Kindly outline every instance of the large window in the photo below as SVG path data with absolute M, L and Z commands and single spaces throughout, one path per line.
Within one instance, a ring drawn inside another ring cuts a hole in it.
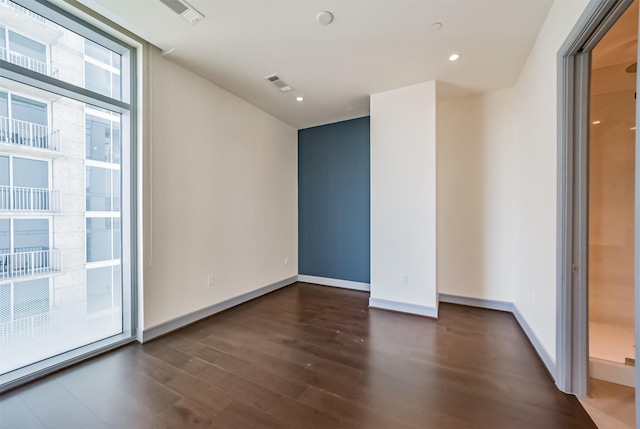
M 36 0 L 0 1 L 0 391 L 35 370 L 39 371 L 52 363 L 108 345 L 131 339 L 134 331 L 132 312 L 132 221 L 132 177 L 132 115 L 135 86 L 131 80 L 135 54 L 132 48 L 42 1 Z

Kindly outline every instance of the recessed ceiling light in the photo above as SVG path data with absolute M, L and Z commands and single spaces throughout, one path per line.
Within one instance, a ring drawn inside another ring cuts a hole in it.
M 305 101 L 304 100 L 304 98 L 300 96 L 298 97 L 296 97 L 296 101 L 299 102 Z
M 449 56 L 449 61 L 453 62 L 454 61 L 458 60 L 460 57 L 460 55 L 458 54 L 453 54 Z
M 599 124 L 602 122 L 598 120 L 597 121 L 593 121 L 592 124 L 595 125 Z
M 630 130 L 636 130 L 636 129 L 635 125 L 634 127 L 631 127 Z
M 433 31 L 437 31 L 443 28 L 443 24 L 439 22 L 436 22 L 432 24 L 430 28 Z

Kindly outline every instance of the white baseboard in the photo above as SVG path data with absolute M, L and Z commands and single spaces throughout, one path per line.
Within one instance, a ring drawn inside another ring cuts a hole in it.
M 407 303 L 376 298 L 369 298 L 369 307 L 399 312 L 412 314 L 434 318 L 438 319 L 438 308 Z
M 540 358 L 555 381 L 556 379 L 556 370 L 555 359 L 550 355 L 526 320 L 516 305 L 513 303 L 513 314 L 534 348 Z
M 507 301 L 503 301 L 483 299 L 465 297 L 447 294 L 439 294 L 439 302 L 442 302 L 488 309 L 513 313 L 513 303 Z
M 320 277 L 305 275 L 298 275 L 298 281 L 302 282 L 311 283 L 327 286 L 337 287 L 342 288 L 370 292 L 370 284 L 368 283 L 359 282 L 344 280 L 330 278 Z
M 475 307 L 508 312 L 512 313 L 518 323 L 554 380 L 556 376 L 556 368 L 555 361 L 551 356 L 535 334 L 524 317 L 515 304 L 507 301 L 488 300 L 484 299 L 472 298 L 446 294 L 439 294 L 439 301 L 444 302 Z
M 146 342 L 152 339 L 176 330 L 202 319 L 228 309 L 294 283 L 297 281 L 297 276 L 294 276 L 227 300 L 176 318 L 168 321 L 156 326 L 137 332 L 137 338 L 139 342 Z
M 635 387 L 635 368 L 636 367 L 619 363 L 607 361 L 595 358 L 590 358 L 589 363 L 589 376 L 596 379 L 631 387 Z

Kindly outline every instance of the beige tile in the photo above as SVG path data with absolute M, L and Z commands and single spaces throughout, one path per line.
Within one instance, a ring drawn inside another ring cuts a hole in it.
M 593 379 L 589 379 L 589 397 L 579 398 L 583 406 L 597 425 L 599 429 L 635 429 L 635 389 L 604 381 Z

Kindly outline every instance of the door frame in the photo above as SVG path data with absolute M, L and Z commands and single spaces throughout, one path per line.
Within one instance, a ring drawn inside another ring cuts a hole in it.
M 589 92 L 591 65 L 591 51 L 634 0 L 591 0 L 569 36 L 558 52 L 558 121 L 557 174 L 557 254 L 556 371 L 555 378 L 558 388 L 564 392 L 582 396 L 587 394 L 589 359 L 588 316 L 588 197 L 589 137 Z M 638 247 L 640 236 L 640 197 L 640 169 L 636 168 L 635 251 L 635 320 L 636 344 L 640 344 L 639 340 L 640 327 L 638 314 L 640 289 L 639 274 L 640 257 Z M 640 166 L 640 151 L 636 150 L 636 165 Z M 636 411 L 640 410 L 639 398 L 636 394 Z M 640 372 L 636 370 L 636 386 L 640 386 L 638 382 Z M 636 348 L 636 362 L 640 356 L 640 350 Z M 636 108 L 636 123 L 640 113 Z M 638 147 L 638 132 L 636 132 L 636 147 Z

